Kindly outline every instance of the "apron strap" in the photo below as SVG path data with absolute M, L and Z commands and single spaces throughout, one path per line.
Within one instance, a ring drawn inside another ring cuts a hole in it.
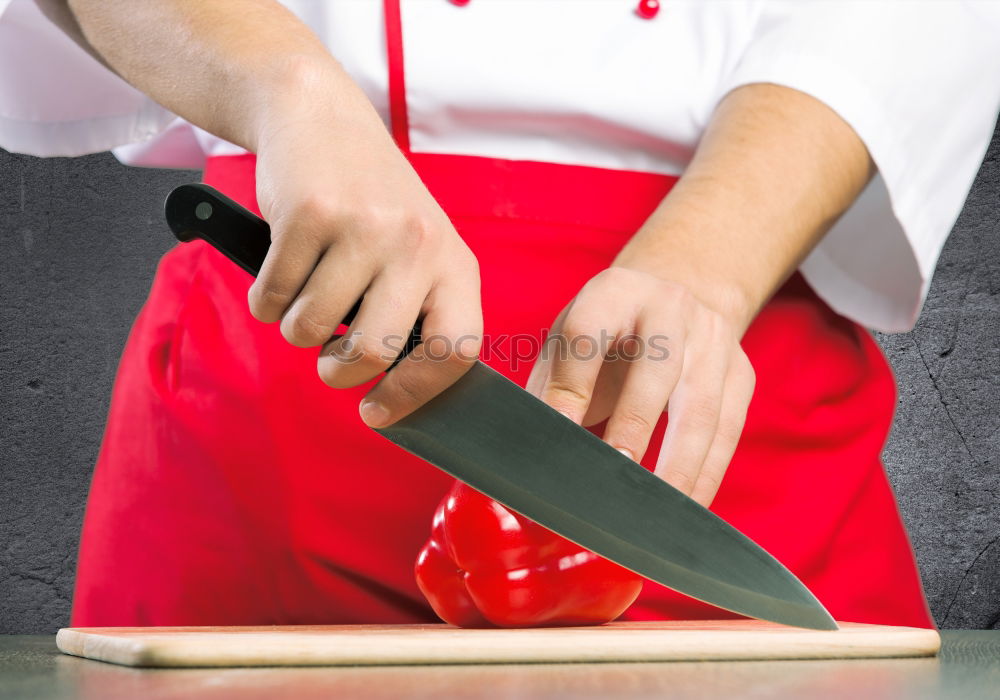
M 386 44 L 388 63 L 388 84 L 391 132 L 399 148 L 406 153 L 410 151 L 409 131 L 404 71 L 400 0 L 383 0 L 386 36 Z

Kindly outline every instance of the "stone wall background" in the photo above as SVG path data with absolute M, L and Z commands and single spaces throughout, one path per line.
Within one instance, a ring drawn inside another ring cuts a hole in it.
M 0 152 L 0 633 L 49 633 L 68 623 L 78 537 L 91 471 L 97 455 L 117 362 L 132 322 L 148 291 L 158 258 L 174 243 L 161 218 L 162 199 L 172 186 L 197 179 L 198 173 L 123 167 L 109 153 L 73 159 L 40 159 Z M 997 472 L 1000 439 L 1000 141 L 996 135 L 967 203 L 942 256 L 921 320 L 911 333 L 878 337 L 898 375 L 899 401 L 894 428 L 883 456 L 916 550 L 936 623 L 945 628 L 1000 628 L 1000 477 Z

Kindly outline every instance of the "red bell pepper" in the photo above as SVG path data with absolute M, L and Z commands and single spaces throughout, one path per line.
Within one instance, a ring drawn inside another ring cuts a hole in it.
M 437 614 L 447 622 L 460 627 L 522 627 L 601 624 L 616 618 L 636 599 L 643 585 L 641 577 L 583 548 L 516 513 L 462 483 L 457 481 L 434 513 L 431 536 L 419 554 L 415 566 L 417 584 Z

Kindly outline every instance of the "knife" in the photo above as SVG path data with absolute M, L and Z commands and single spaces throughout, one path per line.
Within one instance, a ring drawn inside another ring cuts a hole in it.
M 499 502 L 580 545 L 651 580 L 699 600 L 736 613 L 793 626 L 824 630 L 838 629 L 835 620 L 797 577 L 757 544 L 705 508 L 478 360 L 460 380 L 410 415 L 376 432 Z M 208 185 L 190 184 L 173 189 L 165 203 L 166 222 L 181 242 L 201 238 L 256 277 L 270 246 L 270 229 L 266 222 Z M 420 341 L 415 329 L 403 354 Z M 357 303 L 342 322 L 349 325 L 359 307 Z

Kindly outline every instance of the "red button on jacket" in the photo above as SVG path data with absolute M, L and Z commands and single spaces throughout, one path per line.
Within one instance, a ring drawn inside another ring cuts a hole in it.
M 660 7 L 660 3 L 659 0 L 640 0 L 636 9 L 636 13 L 641 17 L 645 19 L 653 19 L 659 11 Z

